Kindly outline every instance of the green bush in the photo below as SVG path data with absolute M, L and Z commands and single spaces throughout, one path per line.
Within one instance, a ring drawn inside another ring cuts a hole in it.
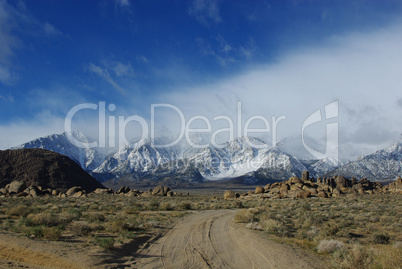
M 107 237 L 103 238 L 95 237 L 95 243 L 100 247 L 105 250 L 108 250 L 113 248 L 115 242 L 113 237 Z
M 386 233 L 376 233 L 372 235 L 372 239 L 373 243 L 378 244 L 388 244 L 390 239 L 390 236 Z
M 154 210 L 152 211 L 158 210 L 160 203 L 158 200 L 151 200 L 149 204 L 150 208 L 150 210 Z
M 31 208 L 24 205 L 18 205 L 18 206 L 8 209 L 6 213 L 7 213 L 8 216 L 27 217 L 26 216 L 32 212 L 32 210 Z

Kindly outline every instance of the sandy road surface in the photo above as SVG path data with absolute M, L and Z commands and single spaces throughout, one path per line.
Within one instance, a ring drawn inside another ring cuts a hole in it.
M 135 265 L 136 268 L 287 268 L 326 268 L 325 264 L 314 256 L 299 249 L 284 245 L 268 240 L 263 234 L 246 229 L 232 222 L 236 211 L 234 210 L 219 210 L 217 211 L 209 211 L 191 214 L 176 225 L 162 237 L 140 252 Z

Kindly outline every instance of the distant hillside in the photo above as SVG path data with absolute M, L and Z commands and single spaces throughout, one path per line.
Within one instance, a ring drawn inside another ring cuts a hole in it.
M 0 151 L 0 189 L 14 180 L 18 180 L 26 182 L 28 186 L 31 185 L 39 185 L 45 188 L 49 188 L 64 191 L 74 186 L 81 186 L 85 191 L 90 192 L 98 188 L 103 188 L 105 187 L 86 172 L 76 163 L 66 156 L 50 151 L 42 149 L 18 149 L 12 150 Z
M 372 154 L 368 155 L 357 161 L 351 162 L 341 166 L 336 169 L 329 172 L 324 175 L 324 177 L 330 177 L 336 175 L 341 175 L 345 177 L 366 178 L 373 181 L 378 180 L 394 180 L 398 177 L 402 175 L 402 143 L 400 142 L 384 149 L 378 151 Z

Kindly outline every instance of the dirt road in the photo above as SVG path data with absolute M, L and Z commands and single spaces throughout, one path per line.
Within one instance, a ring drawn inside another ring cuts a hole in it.
M 188 216 L 176 225 L 165 235 L 145 249 L 139 253 L 134 266 L 137 268 L 287 268 L 326 268 L 325 264 L 314 256 L 306 253 L 302 250 L 280 244 L 267 239 L 264 234 L 246 229 L 232 222 L 236 211 L 232 210 L 219 210 L 217 211 L 209 211 L 197 213 Z

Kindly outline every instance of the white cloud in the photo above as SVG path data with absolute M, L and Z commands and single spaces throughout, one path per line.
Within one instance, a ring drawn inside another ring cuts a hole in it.
M 222 21 L 218 5 L 218 1 L 216 0 L 193 0 L 191 7 L 189 9 L 189 15 L 191 15 L 195 17 L 197 21 L 205 26 L 209 25 L 211 20 L 214 23 L 218 23 Z
M 0 95 L 0 100 L 3 100 L 4 101 L 13 103 L 14 101 L 14 100 L 13 96 L 9 95 L 5 96 L 4 95 Z
M 213 117 L 225 114 L 236 120 L 236 101 L 242 101 L 244 119 L 253 115 L 262 115 L 266 117 L 286 115 L 287 119 L 280 123 L 279 135 L 283 137 L 300 134 L 302 125 L 309 115 L 335 100 L 339 100 L 340 108 L 338 121 L 342 142 L 359 142 L 373 145 L 392 142 L 392 137 L 401 133 L 402 120 L 399 107 L 395 105 L 395 101 L 401 98 L 402 86 L 402 55 L 400 51 L 402 44 L 402 25 L 394 25 L 377 31 L 333 37 L 322 46 L 299 49 L 285 55 L 274 64 L 255 66 L 243 74 L 211 84 L 169 92 L 159 98 L 165 102 L 177 105 L 189 117 L 193 115 L 204 115 L 212 121 Z M 325 122 L 309 129 L 316 137 L 324 137 L 326 133 Z M 355 111 L 353 117 L 346 112 L 351 109 Z M 206 45 L 205 53 L 212 53 Z M 168 125 L 169 119 L 164 121 Z
M 91 62 L 88 66 L 88 71 L 92 72 L 92 73 L 96 74 L 102 78 L 108 83 L 116 90 L 122 94 L 125 94 L 125 90 L 115 81 L 110 74 L 109 69 L 105 67 L 103 68 L 92 63 Z M 118 71 L 112 70 L 113 71 L 120 74 Z
M 47 36 L 52 37 L 58 36 L 62 36 L 61 30 L 60 32 L 55 26 L 51 24 L 46 22 L 47 23 L 43 23 L 43 30 Z
M 217 52 L 213 49 L 212 48 L 210 44 L 202 38 L 197 38 L 196 40 L 197 44 L 200 49 L 200 51 L 203 55 L 210 56 L 214 57 L 218 63 L 222 66 L 226 66 L 232 64 L 236 62 L 236 59 L 228 52 L 232 51 L 232 47 L 230 47 L 222 37 L 218 36 L 217 40 L 220 44 L 221 51 L 222 53 Z
M 129 0 L 115 0 L 116 5 L 117 5 L 121 7 L 129 7 L 131 4 Z
M 64 119 L 53 117 L 48 117 L 45 119 L 34 120 L 29 122 L 23 121 L 17 121 L 11 124 L 5 125 L 0 125 L 0 133 L 2 134 L 2 138 L 0 141 L 0 149 L 5 149 L 19 145 L 40 137 L 46 136 L 51 134 L 64 132 Z
M 6 66 L 2 66 L 0 63 L 0 81 L 4 83 L 4 84 L 8 84 L 12 80 L 12 76 L 11 76 L 10 72 Z
M 0 81 L 6 84 L 10 84 L 17 77 L 12 70 L 15 69 L 12 61 L 16 51 L 23 48 L 24 46 L 22 41 L 23 37 L 22 35 L 27 33 L 49 37 L 63 36 L 62 32 L 58 30 L 55 26 L 47 22 L 44 23 L 31 16 L 26 10 L 25 5 L 21 2 L 15 7 L 11 6 L 4 0 L 0 0 Z
M 134 75 L 134 70 L 131 64 L 130 63 L 126 64 L 124 64 L 120 62 L 114 61 L 110 61 L 112 62 L 104 62 L 104 64 L 108 69 L 113 71 L 117 77 L 133 77 Z
M 18 48 L 20 44 L 20 40 L 13 34 L 13 32 L 17 24 L 13 15 L 15 12 L 7 3 L 6 1 L 0 1 L 0 81 L 8 85 L 13 79 L 11 72 L 11 58 L 14 54 L 14 51 Z

